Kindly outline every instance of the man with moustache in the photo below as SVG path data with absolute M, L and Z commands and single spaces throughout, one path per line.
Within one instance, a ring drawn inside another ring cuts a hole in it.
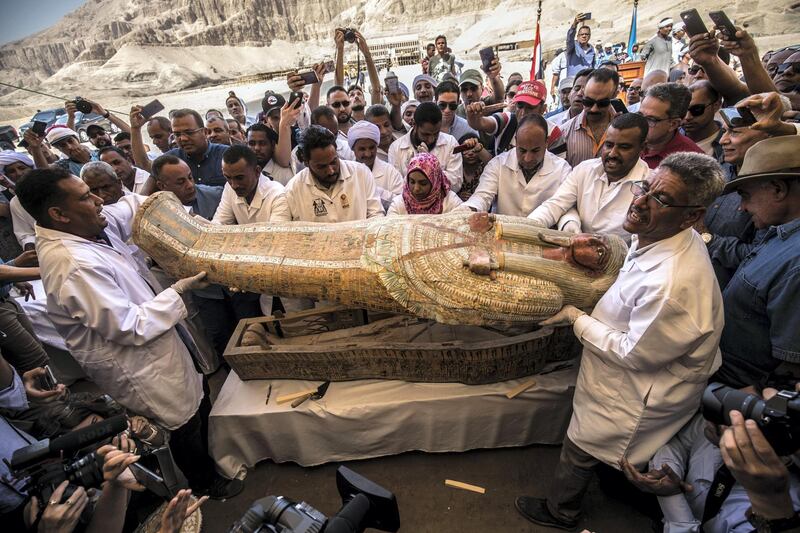
M 350 107 L 353 121 L 356 122 L 364 119 L 366 102 L 363 90 L 359 85 L 353 85 L 348 88 L 348 94 L 351 103 Z
M 645 70 L 645 74 L 655 70 L 661 70 L 669 72 L 673 63 L 673 42 L 671 36 L 673 25 L 673 20 L 668 17 L 659 21 L 657 33 L 642 47 L 640 54 L 641 59 L 646 61 Z
M 395 196 L 402 194 L 404 183 L 403 177 L 395 167 L 377 157 L 378 145 L 380 141 L 380 129 L 370 121 L 358 121 L 351 129 L 348 135 L 348 142 L 355 155 L 355 160 L 370 169 L 376 186 L 376 192 L 381 200 L 383 207 L 387 210 Z
M 692 226 L 704 215 L 705 207 L 720 193 L 724 184 L 719 164 L 705 154 L 681 153 L 669 155 L 645 181 L 630 183 L 633 199 L 622 227 L 633 235 L 630 249 L 616 281 L 601 298 L 590 315 L 569 305 L 541 325 L 570 325 L 584 347 L 573 402 L 573 413 L 547 498 L 518 497 L 515 506 L 525 518 L 539 525 L 574 530 L 581 512 L 581 503 L 593 477 L 593 469 L 601 462 L 618 469 L 622 458 L 639 469 L 696 413 L 707 380 L 720 365 L 718 344 L 723 325 L 722 298 L 705 245 Z
M 721 162 L 723 158 L 723 151 L 719 141 L 722 135 L 722 124 L 714 119 L 721 106 L 721 97 L 708 80 L 700 80 L 690 85 L 691 99 L 687 112 L 682 123 L 682 129 L 685 135 L 697 144 L 703 152 Z
M 346 141 L 347 133 L 350 127 L 353 123 L 352 112 L 350 108 L 351 102 L 346 90 L 343 86 L 334 85 L 327 91 L 327 104 L 335 114 L 338 124 L 338 134 Z
M 367 167 L 360 163 L 353 161 L 341 160 L 337 154 L 336 139 L 333 133 L 321 126 L 312 125 L 302 133 L 298 147 L 307 166 L 292 178 L 286 187 L 286 197 L 293 220 L 309 222 L 340 222 L 360 220 L 384 215 L 384 211 L 376 191 L 375 181 Z
M 741 198 L 741 209 L 751 215 L 754 226 L 765 234 L 753 248 L 733 247 L 717 250 L 715 257 L 728 267 L 737 269 L 722 293 L 725 307 L 725 325 L 720 343 L 722 366 L 713 378 L 735 388 L 776 386 L 786 389 L 786 382 L 775 383 L 773 373 L 782 362 L 797 363 L 800 343 L 800 316 L 796 313 L 800 283 L 800 153 L 796 136 L 783 136 L 762 140 L 748 149 L 737 178 L 727 184 L 724 193 L 736 192 Z
M 522 119 L 517 127 L 515 148 L 501 154 L 487 163 L 478 185 L 471 197 L 457 208 L 488 212 L 496 201 L 496 213 L 504 215 L 525 217 L 554 194 L 572 169 L 563 159 L 547 151 L 548 124 L 541 115 L 529 114 Z
M 204 121 L 197 111 L 190 109 L 178 109 L 171 112 L 171 121 L 172 133 L 179 147 L 169 150 L 166 154 L 174 155 L 185 161 L 190 168 L 197 183 L 214 186 L 223 186 L 225 181 L 222 171 L 222 155 L 228 147 L 224 145 L 209 142 L 205 134 Z M 135 160 L 138 167 L 149 172 L 151 163 L 145 152 L 141 133 L 141 129 L 146 121 L 142 115 L 140 106 L 133 106 L 130 113 L 132 142 Z
M 405 175 L 408 164 L 415 155 L 422 151 L 430 153 L 437 158 L 454 192 L 459 192 L 463 182 L 463 162 L 461 154 L 453 152 L 458 143 L 452 135 L 441 133 L 442 113 L 434 102 L 427 102 L 419 105 L 414 113 L 414 126 L 409 133 L 399 139 L 392 144 L 389 151 L 389 163 L 395 167 L 401 175 Z
M 275 160 L 275 150 L 278 143 L 279 136 L 276 131 L 262 123 L 256 123 L 249 127 L 247 131 L 247 146 L 256 154 L 258 166 L 262 168 L 262 173 L 270 179 L 274 180 L 283 185 L 287 184 L 294 174 L 290 167 L 284 167 L 278 164 Z
M 579 13 L 574 19 L 567 33 L 566 40 L 566 59 L 567 65 L 566 72 L 566 76 L 574 76 L 580 71 L 586 68 L 594 68 L 596 61 L 596 52 L 590 43 L 591 35 L 591 31 L 590 26 L 583 24 L 579 27 L 577 26 L 587 19 L 583 13 Z
M 170 137 L 172 134 L 172 129 L 170 121 L 167 117 L 158 116 L 152 118 L 147 121 L 146 126 L 147 134 L 159 150 L 164 154 L 172 148 L 170 145 Z
M 108 146 L 112 146 L 112 140 L 108 132 L 101 126 L 97 124 L 92 124 L 86 128 L 86 133 L 90 142 L 97 150 Z
M 623 228 L 627 209 L 633 199 L 630 183 L 646 180 L 650 170 L 639 157 L 644 147 L 648 129 L 647 121 L 637 114 L 625 113 L 614 117 L 610 124 L 598 158 L 585 161 L 575 167 L 555 193 L 527 217 L 543 227 L 555 227 L 560 230 L 575 233 L 592 233 L 615 234 L 630 242 L 630 234 Z
M 227 121 L 224 118 L 213 116 L 206 120 L 205 126 L 206 136 L 209 142 L 229 146 L 231 145 L 231 140 L 229 128 Z
M 573 167 L 586 160 L 596 158 L 604 142 L 607 129 L 615 113 L 610 104 L 618 91 L 619 75 L 611 69 L 596 69 L 588 77 L 583 93 L 583 111 L 559 127 L 563 132 L 566 145 L 566 159 Z
M 643 78 L 636 78 L 632 80 L 626 91 L 626 107 L 630 108 L 631 105 L 639 103 L 641 100 Z
M 103 162 L 107 163 L 111 166 L 127 192 L 132 192 L 138 194 L 144 194 L 147 192 L 150 175 L 149 173 L 131 164 L 120 149 L 116 147 L 107 147 L 99 150 L 99 160 Z

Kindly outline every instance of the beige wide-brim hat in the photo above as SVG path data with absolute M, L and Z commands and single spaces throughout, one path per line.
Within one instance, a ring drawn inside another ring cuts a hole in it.
M 742 166 L 738 173 L 738 177 L 725 185 L 723 195 L 736 190 L 743 184 L 765 179 L 786 179 L 800 177 L 800 136 L 796 135 L 769 138 L 758 142 L 747 150 Z

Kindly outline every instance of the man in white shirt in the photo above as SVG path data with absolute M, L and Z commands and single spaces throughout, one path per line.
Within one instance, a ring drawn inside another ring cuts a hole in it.
M 242 489 L 242 482 L 227 482 L 217 475 L 213 461 L 208 454 L 205 432 L 211 402 L 203 390 L 203 380 L 194 367 L 190 353 L 196 347 L 181 322 L 187 315 L 183 297 L 189 290 L 207 285 L 204 272 L 177 282 L 164 291 L 146 269 L 133 258 L 130 251 L 102 214 L 102 199 L 92 194 L 83 181 L 61 168 L 32 170 L 16 189 L 22 204 L 36 220 L 36 245 L 49 314 L 71 353 L 91 380 L 128 410 L 145 416 L 171 432 L 170 445 L 174 458 L 195 491 L 219 498 L 233 495 Z
M 704 242 L 692 226 L 703 218 L 707 206 L 719 195 L 725 183 L 719 165 L 705 154 L 676 153 L 666 157 L 647 181 L 636 183 L 624 228 L 633 235 L 631 248 L 617 279 L 589 314 L 568 305 L 541 325 L 571 325 L 584 347 L 573 403 L 573 414 L 547 499 L 522 496 L 515 501 L 518 511 L 533 523 L 570 530 L 576 527 L 583 497 L 592 479 L 594 467 L 602 462 L 619 469 L 622 458 L 639 469 L 696 413 L 707 380 L 720 365 L 721 357 L 718 347 L 724 320 L 722 298 Z
M 454 154 L 453 150 L 458 144 L 457 140 L 449 134 L 441 133 L 442 113 L 436 104 L 432 102 L 420 103 L 414 114 L 415 125 L 410 132 L 393 143 L 389 149 L 389 163 L 393 165 L 401 175 L 405 175 L 408 164 L 414 156 L 421 151 L 428 152 L 436 156 L 451 185 L 451 190 L 457 193 L 461 188 L 463 181 L 463 163 L 461 154 Z
M 355 156 L 348 144 L 347 137 L 341 134 L 339 128 L 339 124 L 337 120 L 337 116 L 331 108 L 327 106 L 320 106 L 311 113 L 311 125 L 319 125 L 331 132 L 335 137 L 335 143 L 337 154 L 340 160 L 346 160 L 355 161 Z M 306 166 L 301 159 L 299 155 L 299 145 L 292 152 L 292 168 L 295 174 L 299 173 Z
M 387 209 L 395 196 L 402 194 L 404 180 L 395 167 L 381 160 L 377 156 L 381 135 L 379 127 L 371 122 L 364 120 L 358 122 L 351 127 L 348 136 L 348 143 L 355 154 L 356 160 L 369 168 L 374 178 L 377 193 L 385 210 Z
M 376 191 L 375 182 L 368 168 L 360 163 L 338 159 L 336 147 L 336 139 L 330 131 L 320 126 L 310 126 L 302 135 L 298 148 L 307 167 L 296 175 L 286 186 L 286 196 L 293 220 L 312 222 L 340 222 L 360 220 L 384 215 L 384 211 Z
M 292 220 L 283 186 L 262 173 L 255 152 L 246 146 L 233 145 L 223 154 L 222 170 L 227 182 L 224 188 L 221 200 L 212 220 L 214 224 L 229 225 L 262 222 L 287 222 Z M 230 300 L 237 322 L 243 318 L 255 317 L 272 311 L 272 297 L 255 293 L 237 292 L 230 295 Z
M 127 191 L 139 194 L 143 194 L 147 192 L 150 173 L 131 164 L 122 150 L 116 147 L 110 146 L 101 149 L 98 153 L 98 159 L 110 165 Z
M 262 173 L 256 153 L 248 147 L 240 145 L 233 145 L 223 154 L 222 170 L 227 182 L 223 190 L 221 201 L 211 221 L 216 224 L 245 224 L 257 222 L 276 222 L 291 221 L 291 216 L 282 185 Z
M 638 158 L 643 149 L 648 129 L 647 120 L 639 114 L 627 113 L 615 116 L 608 128 L 599 158 L 584 161 L 575 167 L 552 197 L 536 208 L 528 217 L 543 227 L 551 227 L 572 233 L 610 233 L 618 235 L 629 243 L 631 235 L 623 227 L 627 211 L 633 198 L 630 183 L 645 180 L 650 171 L 646 163 Z
M 553 195 L 572 169 L 565 160 L 547 151 L 547 138 L 548 124 L 542 116 L 537 114 L 527 114 L 519 123 L 516 134 L 517 142 L 514 148 L 494 158 L 486 165 L 477 188 L 471 197 L 457 209 L 469 208 L 475 211 L 489 212 L 496 198 L 497 202 L 496 210 L 498 214 L 524 217 Z

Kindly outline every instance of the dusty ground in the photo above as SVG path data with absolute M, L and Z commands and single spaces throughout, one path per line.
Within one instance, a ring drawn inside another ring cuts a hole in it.
M 204 531 L 210 533 L 224 532 L 246 511 L 253 501 L 268 495 L 282 495 L 295 501 L 305 501 L 327 515 L 335 513 L 342 505 L 335 484 L 335 469 L 343 464 L 394 493 L 398 502 L 402 532 L 429 533 L 478 533 L 486 532 L 509 533 L 556 531 L 534 525 L 520 516 L 514 508 L 514 498 L 519 495 L 545 496 L 559 456 L 560 448 L 548 446 L 523 447 L 438 454 L 415 452 L 395 456 L 310 467 L 302 467 L 293 463 L 276 464 L 270 461 L 262 462 L 249 472 L 243 493 L 227 502 L 208 501 L 204 506 Z M 584 503 L 585 514 L 579 526 L 598 533 L 651 532 L 651 520 L 633 506 L 608 497 L 594 481 Z M 444 479 L 453 479 L 485 487 L 484 495 L 445 487 Z M 218 371 L 209 381 L 214 398 L 224 382 L 224 371 Z

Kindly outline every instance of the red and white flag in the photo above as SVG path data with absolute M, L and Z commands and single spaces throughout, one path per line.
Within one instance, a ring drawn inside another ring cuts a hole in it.
M 537 19 L 536 31 L 534 43 L 530 75 L 530 80 L 539 79 L 543 79 L 542 58 L 542 54 L 540 34 L 540 27 L 539 22 Z

